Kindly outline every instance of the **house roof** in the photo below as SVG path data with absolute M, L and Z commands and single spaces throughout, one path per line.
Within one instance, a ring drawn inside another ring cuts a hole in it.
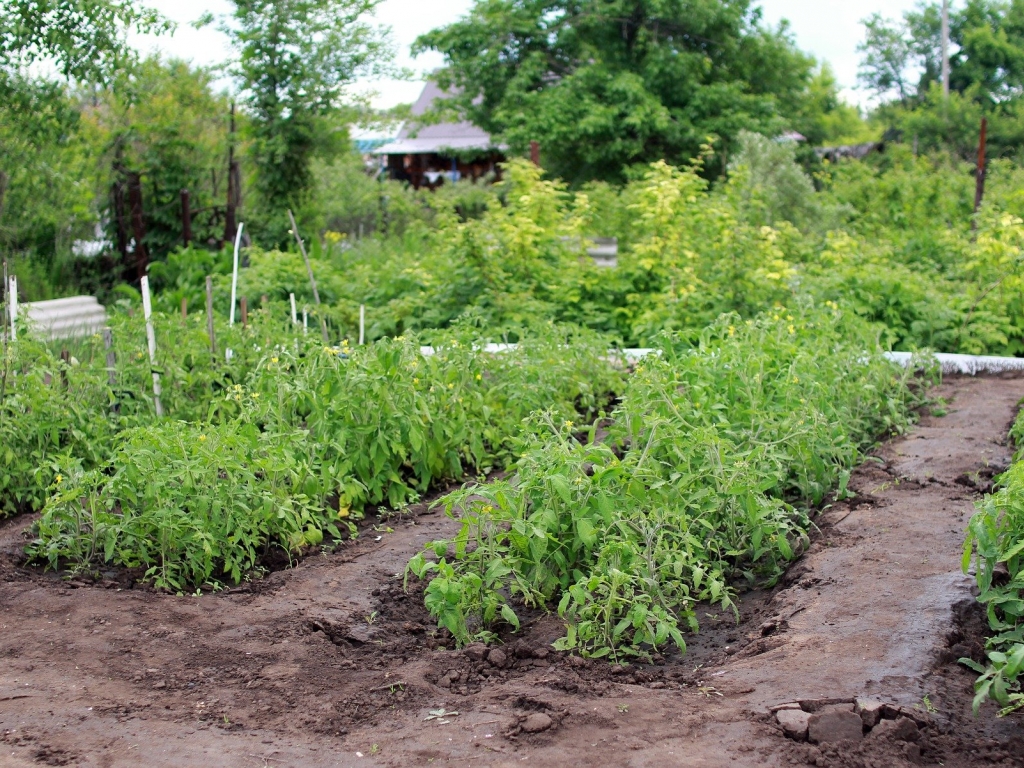
M 403 125 L 396 139 L 387 143 L 375 150 L 377 154 L 418 154 L 440 152 L 447 150 L 463 151 L 468 150 L 505 150 L 508 146 L 501 144 L 495 144 L 487 132 L 468 121 L 421 125 L 414 121 L 409 121 Z M 425 84 L 424 88 L 411 110 L 414 117 L 426 114 L 438 98 L 443 98 L 445 94 L 435 82 L 428 80 Z

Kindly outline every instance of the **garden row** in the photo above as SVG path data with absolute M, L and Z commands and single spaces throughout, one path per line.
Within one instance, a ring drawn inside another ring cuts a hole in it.
M 239 581 L 270 545 L 295 553 L 328 537 L 338 538 L 367 505 L 402 506 L 440 481 L 503 466 L 510 460 L 521 419 L 543 408 L 563 419 L 592 418 L 620 385 L 620 376 L 604 359 L 607 345 L 592 334 L 550 325 L 520 335 L 520 345 L 498 356 L 483 353 L 481 331 L 466 324 L 450 330 L 430 357 L 422 356 L 415 338 L 382 340 L 362 348 L 331 347 L 262 311 L 252 313 L 249 326 L 217 329 L 221 353 L 212 355 L 202 315 L 183 322 L 168 316 L 156 316 L 166 419 L 157 419 L 148 396 L 151 372 L 141 321 L 119 313 L 112 319 L 118 364 L 111 386 L 101 339 L 88 339 L 63 360 L 45 345 L 25 338 L 7 347 L 0 398 L 0 442 L 3 446 L 0 498 L 7 513 L 44 508 L 30 553 L 54 566 L 86 568 L 103 563 L 142 568 L 157 586 L 179 590 L 222 580 Z
M 999 489 L 978 502 L 978 510 L 971 520 L 964 549 L 963 566 L 965 574 L 974 562 L 980 602 L 985 606 L 992 636 L 988 640 L 988 663 L 984 666 L 966 657 L 960 661 L 981 674 L 976 683 L 975 711 L 987 698 L 995 699 L 1005 714 L 1024 707 L 1024 694 L 1021 690 L 1021 678 L 1024 671 L 1024 411 L 1020 412 L 1009 435 L 1019 449 L 1008 471 L 999 478 Z
M 447 513 L 462 522 L 453 540 L 435 542 L 408 564 L 408 574 L 429 579 L 424 597 L 429 611 L 461 642 L 492 639 L 503 626 L 518 627 L 524 609 L 557 609 L 568 630 L 557 646 L 597 657 L 643 655 L 671 644 L 684 651 L 683 629 L 696 629 L 695 603 L 702 600 L 733 610 L 737 584 L 772 583 L 806 544 L 810 510 L 834 494 L 843 497 L 850 470 L 881 435 L 903 430 L 928 383 L 883 358 L 875 329 L 834 306 L 770 311 L 748 322 L 727 314 L 706 329 L 695 344 L 672 334 L 661 337 L 661 355 L 646 357 L 629 379 L 604 440 L 578 439 L 575 425 L 542 413 L 530 420 L 513 478 L 455 492 L 445 499 Z

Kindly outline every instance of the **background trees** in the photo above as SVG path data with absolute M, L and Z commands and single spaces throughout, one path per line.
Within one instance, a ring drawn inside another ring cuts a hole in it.
M 451 106 L 508 142 L 515 152 L 524 152 L 532 139 L 542 143 L 545 168 L 572 182 L 594 179 L 621 180 L 627 167 L 661 158 L 677 164 L 695 156 L 710 135 L 732 140 L 743 129 L 777 133 L 793 124 L 806 102 L 815 62 L 796 48 L 785 25 L 771 30 L 761 23 L 760 10 L 745 0 L 480 0 L 463 20 L 420 37 L 418 48 L 442 51 L 448 64 L 437 76 L 443 86 L 457 89 Z

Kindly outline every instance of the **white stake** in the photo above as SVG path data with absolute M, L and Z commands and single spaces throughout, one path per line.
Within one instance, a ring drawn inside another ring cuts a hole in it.
M 156 413 L 157 417 L 163 417 L 163 409 L 160 397 L 161 393 L 160 377 L 156 370 L 156 346 L 155 335 L 151 319 L 152 312 L 148 276 L 142 276 L 141 285 L 149 355 L 151 366 L 154 370 L 152 372 L 154 399 Z
M 10 313 L 11 329 L 11 342 L 16 341 L 16 323 L 18 315 L 18 304 L 17 281 L 16 276 L 11 276 L 9 280 Z
M 240 222 L 236 235 L 234 246 L 232 283 L 231 290 L 231 301 L 229 315 L 229 326 L 234 326 L 235 310 L 239 264 L 239 255 L 240 241 L 244 224 Z
M 304 334 L 308 332 L 308 312 L 306 306 L 303 309 L 303 330 Z
M 363 345 L 365 337 L 365 305 L 360 305 L 359 318 L 359 345 Z
M 290 293 L 290 297 L 291 315 L 293 326 L 298 324 L 297 317 L 295 297 L 294 293 Z

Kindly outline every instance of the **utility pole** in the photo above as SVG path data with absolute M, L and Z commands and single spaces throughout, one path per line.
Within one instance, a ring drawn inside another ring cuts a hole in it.
M 941 56 L 942 58 L 941 67 L 942 89 L 944 98 L 948 100 L 949 95 L 950 79 L 949 40 L 949 0 L 943 0 L 941 18 Z

